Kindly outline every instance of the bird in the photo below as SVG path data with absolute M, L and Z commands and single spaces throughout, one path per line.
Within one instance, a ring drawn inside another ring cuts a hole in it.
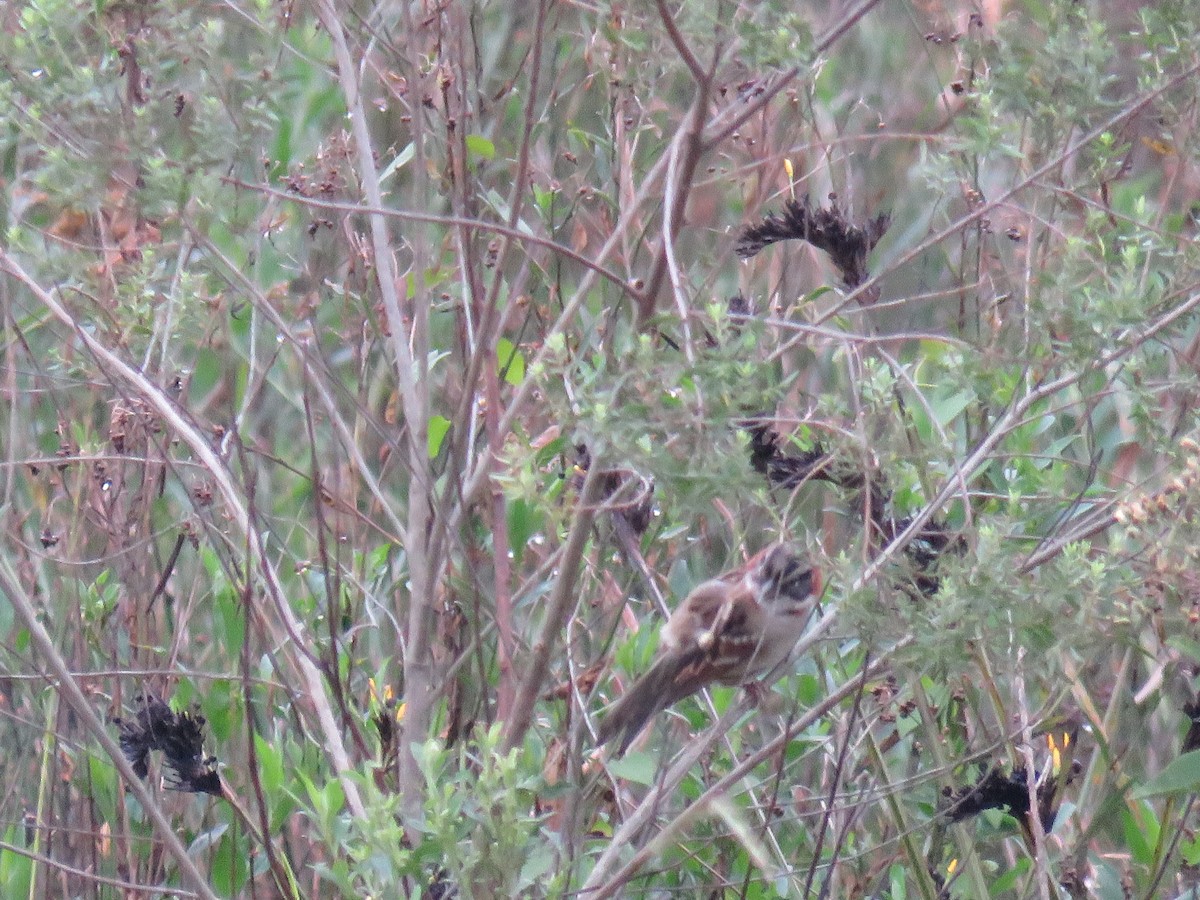
M 786 659 L 804 631 L 821 589 L 820 573 L 785 544 L 773 544 L 740 567 L 698 585 L 685 598 L 661 628 L 658 653 L 652 665 L 610 708 L 597 729 L 598 746 L 615 741 L 616 755 L 623 755 L 648 721 L 657 713 L 713 683 L 732 685 L 746 684 L 771 673 Z

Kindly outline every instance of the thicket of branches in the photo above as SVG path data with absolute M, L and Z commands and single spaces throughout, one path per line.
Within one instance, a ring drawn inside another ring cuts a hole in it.
M 0 601 L 0 891 L 5 896 L 329 896 L 1160 897 L 1195 889 L 1200 596 L 1194 516 L 1200 505 L 1200 224 L 1200 8 L 1190 0 L 1011 3 L 568 2 L 134 3 L 41 0 L 0 7 L 0 306 L 3 316 Z M 829 585 L 793 667 L 759 703 L 723 687 L 677 704 L 621 759 L 594 750 L 596 721 L 653 657 L 658 621 L 692 586 L 781 538 L 808 553 Z

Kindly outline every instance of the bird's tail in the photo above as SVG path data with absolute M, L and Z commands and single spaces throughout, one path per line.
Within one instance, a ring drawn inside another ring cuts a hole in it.
M 624 695 L 616 701 L 600 723 L 598 731 L 598 744 L 603 744 L 616 740 L 616 755 L 623 755 L 649 719 L 679 699 L 680 660 L 671 656 L 664 656 L 659 658 L 646 673 L 637 680 Z

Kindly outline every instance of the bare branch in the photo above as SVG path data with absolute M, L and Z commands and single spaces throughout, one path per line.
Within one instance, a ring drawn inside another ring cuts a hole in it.
M 531 723 L 533 710 L 547 676 L 551 655 L 577 600 L 575 588 L 584 551 L 595 515 L 595 506 L 601 498 L 604 481 L 601 460 L 593 457 L 582 487 L 559 567 L 558 576 L 553 587 L 540 632 L 533 646 L 525 677 L 515 698 L 512 716 L 505 726 L 504 745 L 510 749 L 520 744 Z
M 253 550 L 283 629 L 281 634 L 255 604 L 255 614 L 274 634 L 274 641 L 286 651 L 317 714 L 325 740 L 325 747 L 342 782 L 348 802 L 356 814 L 363 815 L 363 809 L 356 783 L 348 776 L 353 769 L 341 738 L 341 729 L 326 698 L 321 673 L 306 653 L 305 631 L 286 599 L 276 573 L 269 563 L 259 535 L 252 527 L 249 514 L 227 468 L 214 452 L 207 439 L 181 413 L 165 393 L 99 341 L 86 329 L 82 328 L 66 308 L 27 274 L 7 252 L 0 248 L 0 267 L 25 285 L 36 298 L 60 321 L 71 329 L 81 343 L 105 366 L 113 372 L 138 396 L 148 403 L 201 461 L 227 506 L 234 524 Z
M 54 677 L 54 687 L 110 758 L 130 791 L 135 795 L 150 819 L 157 835 L 199 897 L 216 900 L 205 876 L 201 873 L 176 834 L 173 826 L 159 807 L 151 790 L 134 771 L 133 767 L 94 710 L 55 645 L 7 558 L 0 555 L 0 586 L 45 663 Z

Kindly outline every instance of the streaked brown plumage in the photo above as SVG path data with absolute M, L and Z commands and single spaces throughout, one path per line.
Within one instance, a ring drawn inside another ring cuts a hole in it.
M 657 658 L 648 671 L 614 704 L 600 724 L 598 738 L 601 745 L 616 739 L 617 754 L 623 754 L 648 720 L 658 712 L 713 682 L 737 686 L 772 672 L 789 654 L 804 630 L 820 588 L 819 573 L 783 544 L 774 545 L 761 552 L 740 568 L 698 585 L 679 605 L 662 628 Z

